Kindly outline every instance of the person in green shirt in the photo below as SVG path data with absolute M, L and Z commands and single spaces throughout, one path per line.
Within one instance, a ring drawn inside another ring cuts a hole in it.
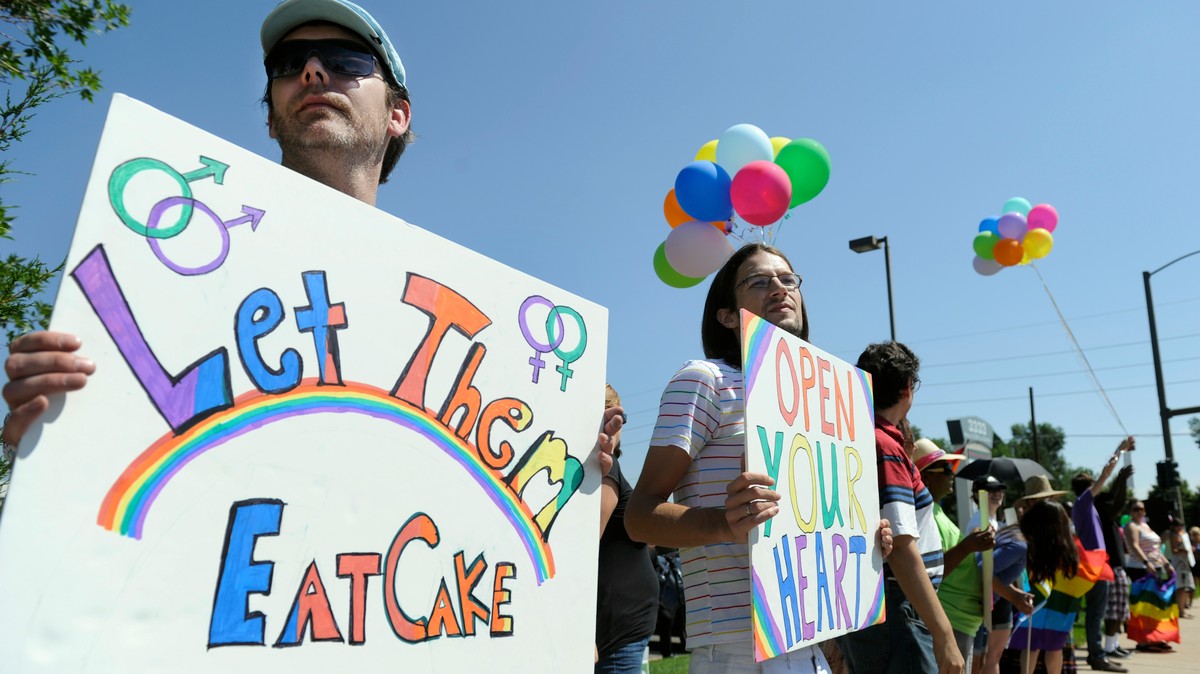
M 965 663 L 965 671 L 970 672 L 975 636 L 983 620 L 982 578 L 972 553 L 990 549 L 994 546 L 994 529 L 989 527 L 969 533 L 964 537 L 959 529 L 941 508 L 940 501 L 953 492 L 955 470 L 964 455 L 948 454 L 927 438 L 915 441 L 912 458 L 934 501 L 934 517 L 941 539 L 944 556 L 944 576 L 938 591 L 938 598 L 951 624 L 956 641 Z

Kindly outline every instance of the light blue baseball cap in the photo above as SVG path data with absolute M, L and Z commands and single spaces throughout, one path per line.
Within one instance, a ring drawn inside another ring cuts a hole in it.
M 392 43 L 380 25 L 366 10 L 347 0 L 283 0 L 264 19 L 260 34 L 264 58 L 281 39 L 297 27 L 310 22 L 321 21 L 338 25 L 358 35 L 375 50 L 385 71 L 395 83 L 406 88 L 404 67 Z

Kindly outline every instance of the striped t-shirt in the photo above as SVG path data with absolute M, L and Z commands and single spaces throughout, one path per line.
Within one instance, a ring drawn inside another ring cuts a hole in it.
M 692 461 L 673 492 L 674 502 L 689 507 L 707 508 L 724 506 L 727 485 L 742 472 L 745 447 L 743 375 L 741 371 L 720 361 L 693 360 L 685 363 L 668 384 L 661 398 L 658 417 L 650 446 L 673 446 L 687 452 Z M 680 549 L 685 590 L 688 647 L 747 641 L 750 629 L 750 573 L 749 548 L 747 544 L 722 543 Z
M 939 586 L 943 573 L 943 549 L 933 512 L 933 499 L 914 464 L 904 450 L 902 432 L 883 417 L 877 417 L 875 425 L 881 516 L 890 520 L 893 536 L 910 535 L 916 540 L 925 568 L 935 589 Z M 885 561 L 885 577 L 894 577 L 890 565 Z

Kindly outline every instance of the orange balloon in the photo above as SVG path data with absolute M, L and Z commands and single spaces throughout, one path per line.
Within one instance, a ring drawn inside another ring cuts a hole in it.
M 683 223 L 695 220 L 684 211 L 677 201 L 674 189 L 670 189 L 665 199 L 663 208 L 665 217 L 671 229 Z
M 1009 238 L 1004 238 L 995 244 L 993 251 L 994 260 L 1005 267 L 1016 265 L 1020 263 L 1024 255 L 1024 250 L 1020 242 L 1015 239 Z

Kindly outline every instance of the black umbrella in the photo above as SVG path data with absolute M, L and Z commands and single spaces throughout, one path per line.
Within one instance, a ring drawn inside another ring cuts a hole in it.
M 995 457 L 997 458 L 975 460 L 967 464 L 957 473 L 955 477 L 974 480 L 989 475 L 1007 483 L 1023 484 L 1028 478 L 1040 475 L 1049 475 L 1049 473 L 1041 464 L 1029 459 L 1006 457 Z

